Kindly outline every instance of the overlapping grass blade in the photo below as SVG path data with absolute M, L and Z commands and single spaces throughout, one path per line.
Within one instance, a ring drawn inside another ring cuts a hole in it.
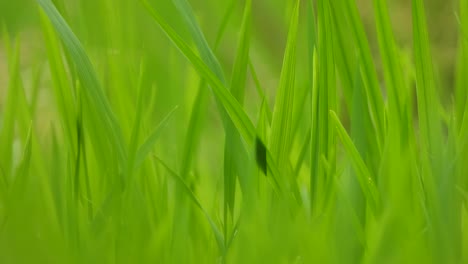
M 220 250 L 223 252 L 225 248 L 225 246 L 222 234 L 218 229 L 214 221 L 213 221 L 208 213 L 203 207 L 196 196 L 182 178 L 169 167 L 162 160 L 157 157 L 154 158 L 165 168 L 165 169 L 172 177 L 177 183 L 179 185 L 183 188 L 186 194 L 190 199 L 201 211 L 202 212 L 209 223 L 218 244 Z
M 329 120 L 328 111 L 336 109 L 337 100 L 336 97 L 336 84 L 335 67 L 333 49 L 333 28 L 330 2 L 326 0 L 322 0 L 317 3 L 317 43 L 316 64 L 313 68 L 315 72 L 314 77 L 315 79 L 312 94 L 312 121 L 311 167 L 310 178 L 311 202 L 313 213 L 319 213 L 325 205 L 330 197 L 332 184 L 330 176 L 334 174 L 336 170 L 335 143 L 335 135 L 332 124 Z M 321 160 L 325 159 L 330 167 L 326 168 Z
M 226 133 L 224 155 L 224 215 L 225 241 L 227 242 L 229 238 L 228 236 L 234 217 L 234 207 L 236 196 L 236 192 L 237 176 L 239 175 L 245 194 L 249 193 L 248 181 L 249 177 L 247 154 L 245 150 L 242 146 L 242 141 L 239 134 L 230 121 L 226 128 Z M 249 56 L 250 34 L 251 6 L 251 1 L 249 0 L 245 4 L 244 13 L 240 33 L 240 37 L 238 43 L 237 53 L 234 64 L 232 76 L 230 84 L 230 92 L 242 106 L 245 92 L 247 71 Z
M 221 81 L 199 57 L 195 53 L 190 47 L 174 30 L 163 18 L 146 0 L 141 0 L 142 4 L 168 37 L 177 47 L 182 53 L 192 64 L 195 69 L 210 85 L 214 94 L 226 111 L 232 122 L 244 140 L 253 149 L 255 141 L 255 129 L 252 123 L 239 103 L 229 92 Z M 272 174 L 273 175 L 277 175 L 278 170 L 273 159 L 268 156 L 268 167 Z
M 278 91 L 276 96 L 276 100 L 273 112 L 270 147 L 272 154 L 278 165 L 279 170 L 283 177 L 289 178 L 291 176 L 288 176 L 290 163 L 289 157 L 291 144 L 292 144 L 292 129 L 294 102 L 295 79 L 296 57 L 297 34 L 298 30 L 299 12 L 300 1 L 297 1 L 291 17 L 285 54 L 284 55 L 283 64 Z M 285 179 L 281 179 L 280 182 L 284 180 Z
M 366 165 L 345 129 L 342 125 L 337 116 L 333 111 L 329 111 L 331 121 L 335 127 L 338 135 L 341 140 L 346 151 L 348 155 L 352 162 L 353 167 L 355 171 L 362 189 L 367 201 L 368 201 L 371 209 L 375 215 L 378 211 L 380 202 L 379 193 L 373 179 L 372 178 L 369 170 Z
M 366 94 L 366 99 L 368 100 L 369 112 L 377 138 L 376 142 L 379 146 L 380 151 L 384 140 L 384 136 L 385 132 L 384 127 L 384 104 L 374 64 L 372 58 L 370 49 L 364 27 L 359 17 L 359 13 L 356 4 L 354 0 L 345 0 L 340 2 L 332 1 L 330 3 L 335 11 L 341 8 L 349 21 L 350 25 L 345 24 L 340 26 L 346 26 L 345 31 L 348 26 L 352 33 L 349 36 L 353 37 L 352 41 L 355 42 L 362 65 L 362 72 Z M 338 3 L 343 3 L 342 5 L 338 5 Z
M 255 130 L 253 124 L 245 113 L 240 105 L 230 93 L 223 83 L 202 60 L 195 53 L 190 47 L 174 30 L 163 18 L 146 0 L 140 0 L 153 18 L 163 30 L 164 32 L 190 62 L 203 78 L 210 84 L 213 91 L 218 100 L 219 100 L 231 119 L 233 123 L 246 142 L 253 146 L 255 135 Z
M 176 107 L 166 115 L 161 121 L 158 125 L 150 134 L 139 148 L 136 153 L 135 162 L 135 168 L 136 168 L 140 167 L 143 162 L 153 149 L 155 144 L 157 141 L 163 129 L 167 124 L 171 117 L 176 111 L 179 107 Z
M 390 128 L 395 128 L 398 132 L 398 127 L 403 120 L 403 98 L 400 98 L 405 95 L 405 86 L 402 67 L 400 61 L 400 56 L 394 39 L 386 0 L 374 0 L 374 9 L 376 16 L 376 23 L 382 61 L 386 84 L 386 88 L 388 95 L 389 109 L 388 114 L 391 120 Z
M 76 149 L 75 132 L 73 128 L 74 126 L 73 122 L 75 118 L 75 103 L 72 94 L 72 90 L 66 78 L 67 76 L 60 51 L 60 47 L 56 35 L 50 22 L 44 13 L 40 12 L 41 25 L 44 36 L 46 47 L 47 55 L 49 59 L 49 66 L 53 83 L 54 94 L 57 103 L 58 111 L 61 117 L 61 121 L 64 125 L 62 127 L 67 138 L 67 142 L 72 149 Z
M 458 257 L 459 241 L 457 237 L 460 232 L 459 218 L 459 205 L 457 201 L 455 187 L 457 180 L 450 168 L 444 160 L 448 156 L 444 156 L 444 140 L 442 135 L 441 110 L 438 94 L 438 84 L 435 73 L 429 39 L 424 4 L 423 0 L 413 0 L 412 5 L 414 45 L 414 56 L 416 72 L 416 87 L 418 102 L 419 128 L 419 138 L 421 153 L 420 159 L 429 218 L 431 225 L 431 233 L 438 242 L 432 245 L 437 250 L 435 255 L 437 260 L 455 261 Z M 444 223 L 447 218 L 453 221 L 447 228 Z M 454 241 L 452 246 L 446 246 L 449 241 Z
M 216 57 L 211 49 L 208 44 L 196 20 L 191 7 L 187 0 L 172 0 L 172 1 L 181 15 L 190 32 L 195 44 L 196 45 L 201 57 L 206 64 L 222 83 L 224 84 L 226 83 L 222 69 Z
M 50 0 L 37 0 L 37 1 L 51 22 L 58 34 L 71 58 L 75 64 L 77 73 L 81 81 L 85 96 L 95 110 L 99 120 L 101 121 L 107 135 L 111 140 L 112 144 L 116 149 L 119 160 L 121 164 L 125 164 L 126 160 L 126 149 L 124 143 L 123 136 L 117 120 L 103 92 L 97 76 L 91 63 L 82 45 L 71 29 Z

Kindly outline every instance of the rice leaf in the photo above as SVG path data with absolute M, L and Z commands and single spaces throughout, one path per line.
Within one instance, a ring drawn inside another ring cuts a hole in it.
M 218 229 L 216 225 L 208 213 L 203 207 L 196 196 L 195 195 L 191 190 L 190 188 L 181 177 L 166 165 L 166 163 L 161 160 L 157 157 L 154 157 L 165 169 L 172 177 L 178 185 L 180 185 L 184 190 L 186 194 L 190 199 L 203 214 L 209 223 L 217 242 L 219 249 L 223 252 L 225 248 L 224 243 L 223 237 L 221 233 Z
M 272 154 L 277 164 L 282 177 L 291 177 L 287 175 L 290 162 L 289 160 L 290 148 L 292 141 L 292 129 L 294 102 L 295 79 L 297 34 L 298 30 L 299 12 L 300 1 L 296 1 L 295 7 L 291 17 L 286 48 L 284 56 L 279 86 L 273 113 L 271 137 L 270 146 Z
M 150 153 L 153 150 L 154 146 L 158 139 L 164 127 L 165 127 L 172 116 L 176 111 L 179 107 L 176 107 L 166 115 L 158 125 L 150 134 L 145 140 L 143 144 L 141 145 L 137 151 L 135 159 L 135 168 L 139 168 L 145 159 Z
M 379 193 L 377 188 L 367 167 L 348 134 L 335 113 L 332 111 L 330 111 L 330 117 L 335 127 L 337 133 L 348 155 L 352 162 L 353 167 L 356 172 L 356 175 L 367 201 L 369 202 L 371 210 L 375 215 L 378 211 L 380 202 Z
M 140 0 L 148 12 L 163 30 L 164 32 L 190 62 L 203 78 L 210 84 L 213 91 L 218 100 L 219 100 L 231 119 L 233 123 L 246 142 L 250 145 L 253 145 L 255 134 L 254 126 L 240 105 L 230 93 L 221 80 L 212 71 L 195 53 L 190 47 L 170 26 L 155 9 L 153 9 L 146 0 Z
M 106 134 L 110 136 L 111 144 L 116 147 L 119 160 L 124 165 L 126 161 L 126 152 L 122 132 L 117 120 L 103 92 L 96 73 L 82 45 L 78 39 L 54 5 L 51 0 L 36 0 L 50 20 L 58 34 L 75 65 L 77 73 L 81 81 L 86 99 L 90 101 L 91 106 L 95 109 L 97 116 L 104 126 Z

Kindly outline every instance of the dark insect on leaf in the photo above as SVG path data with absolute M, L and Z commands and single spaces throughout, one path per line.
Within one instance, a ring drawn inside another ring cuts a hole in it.
M 256 137 L 256 145 L 255 143 L 256 149 L 256 161 L 258 166 L 266 176 L 267 174 L 267 164 L 266 149 L 265 145 L 259 137 Z

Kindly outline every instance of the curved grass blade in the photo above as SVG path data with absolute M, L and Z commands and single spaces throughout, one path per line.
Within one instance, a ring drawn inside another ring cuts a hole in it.
M 421 156 L 421 168 L 431 228 L 430 232 L 436 242 L 431 244 L 435 252 L 436 261 L 456 262 L 458 258 L 457 248 L 462 244 L 459 237 L 461 227 L 455 220 L 448 225 L 446 223 L 447 219 L 460 219 L 459 204 L 455 189 L 457 178 L 450 171 L 450 162 L 446 162 L 444 138 L 442 132 L 441 111 L 441 104 L 438 93 L 438 85 L 433 62 L 424 4 L 424 0 L 412 0 L 414 52 L 416 75 L 416 88 L 418 103 L 420 148 Z
M 74 129 L 73 131 L 74 126 L 73 122 L 75 118 L 75 104 L 71 92 L 71 88 L 66 79 L 67 75 L 60 51 L 59 42 L 54 31 L 53 27 L 47 17 L 43 12 L 40 12 L 41 27 L 43 32 L 49 64 L 48 64 L 50 71 L 53 84 L 53 89 L 59 114 L 61 118 L 63 133 L 66 135 L 68 144 L 70 145 L 75 152 L 77 148 L 76 144 Z
M 158 125 L 150 134 L 148 137 L 136 152 L 135 163 L 135 168 L 139 168 L 145 159 L 149 154 L 152 150 L 164 127 L 165 127 L 172 116 L 176 111 L 179 107 L 176 107 L 168 113 Z
M 174 30 L 163 18 L 156 10 L 151 7 L 147 0 L 140 0 L 140 1 L 155 21 L 169 38 L 186 58 L 190 61 L 195 69 L 210 85 L 214 94 L 226 111 L 232 122 L 243 138 L 252 149 L 254 148 L 255 138 L 256 137 L 255 128 L 240 104 L 230 93 L 225 86 L 210 69 L 195 53 L 190 47 Z M 278 175 L 278 170 L 272 157 L 271 158 L 268 151 L 267 153 L 268 167 L 272 175 Z
M 358 10 L 354 0 L 344 0 L 339 2 L 335 1 L 330 1 L 333 10 L 343 10 L 345 15 L 348 19 L 350 24 L 340 25 L 347 27 L 343 30 L 351 30 L 353 34 L 348 35 L 354 37 L 353 42 L 355 40 L 359 55 L 362 60 L 362 73 L 365 84 L 366 97 L 369 105 L 369 111 L 377 139 L 378 149 L 381 150 L 381 145 L 383 144 L 385 131 L 384 130 L 384 103 L 374 64 L 372 59 L 371 52 L 363 24 L 360 19 Z M 342 6 L 338 5 L 343 2 Z
M 380 49 L 384 70 L 387 91 L 389 95 L 388 98 L 390 108 L 388 112 L 391 118 L 393 118 L 392 123 L 389 128 L 399 127 L 403 119 L 403 99 L 405 86 L 402 66 L 399 58 L 400 58 L 393 34 L 386 0 L 374 0 L 374 8 L 376 15 L 377 32 L 378 36 Z
M 380 204 L 379 197 L 379 193 L 377 188 L 372 178 L 369 170 L 365 164 L 359 153 L 345 129 L 342 125 L 334 111 L 329 111 L 330 117 L 332 122 L 335 126 L 337 134 L 341 140 L 346 151 L 352 162 L 352 165 L 355 171 L 359 182 L 367 201 L 369 202 L 372 212 L 376 214 Z
M 253 146 L 255 135 L 255 128 L 237 100 L 231 95 L 226 87 L 223 83 L 202 60 L 195 53 L 190 47 L 174 30 L 152 6 L 148 2 L 147 0 L 140 0 L 146 9 L 155 21 L 186 58 L 190 61 L 195 69 L 210 85 L 215 95 L 228 114 L 235 126 L 244 139 L 249 145 Z
M 240 135 L 231 122 L 227 122 L 224 155 L 224 227 L 225 241 L 229 240 L 230 229 L 234 222 L 234 208 L 236 196 L 236 185 L 238 176 L 246 198 L 252 188 L 249 188 L 250 177 L 249 176 L 247 154 L 242 142 Z M 246 83 L 247 70 L 249 57 L 250 40 L 251 0 L 246 0 L 240 33 L 240 37 L 238 43 L 237 53 L 234 64 L 232 76 L 230 84 L 230 92 L 242 106 L 243 105 Z
M 219 248 L 223 252 L 225 251 L 225 247 L 224 240 L 222 234 L 218 229 L 216 225 L 209 215 L 207 211 L 203 207 L 195 195 L 190 188 L 180 176 L 174 171 L 164 162 L 160 159 L 155 156 L 154 157 L 164 168 L 172 177 L 176 182 L 179 185 L 183 188 L 186 194 L 192 201 L 200 210 L 204 215 L 211 227 Z
M 331 123 L 329 120 L 328 110 L 336 110 L 337 101 L 336 96 L 336 86 L 335 61 L 333 51 L 333 27 L 330 1 L 326 0 L 322 0 L 317 3 L 317 24 L 318 28 L 317 33 L 317 51 L 314 57 L 317 65 L 313 65 L 314 75 L 312 98 L 312 134 L 311 165 L 310 180 L 311 200 L 312 210 L 316 213 L 321 213 L 321 210 L 326 207 L 331 194 L 332 182 L 330 176 L 334 174 L 336 169 L 335 145 L 336 137 Z M 330 170 L 323 166 L 325 164 L 321 161 L 322 155 L 330 166 Z
M 278 168 L 281 174 L 287 174 L 290 163 L 289 159 L 290 149 L 292 142 L 292 128 L 294 104 L 295 77 L 296 65 L 296 51 L 300 1 L 296 1 L 295 7 L 291 17 L 290 22 L 288 37 L 281 74 L 279 88 L 277 93 L 275 105 L 273 113 L 271 137 L 270 146 L 272 154 L 278 166 Z M 282 177 L 287 177 L 287 175 L 283 175 Z
M 202 59 L 211 70 L 219 79 L 223 83 L 225 83 L 224 75 L 221 67 L 216 57 L 211 49 L 208 44 L 198 24 L 194 15 L 191 7 L 187 0 L 172 0 L 172 1 L 181 15 L 186 24 L 198 50 Z
M 95 112 L 105 128 L 105 132 L 112 142 L 112 145 L 116 147 L 117 154 L 121 164 L 125 164 L 126 160 L 126 152 L 122 132 L 117 120 L 103 92 L 97 76 L 91 63 L 82 45 L 69 26 L 53 4 L 51 0 L 37 0 L 42 9 L 48 17 L 58 34 L 75 65 L 78 76 L 80 78 L 86 99 L 90 100 L 91 105 L 95 110 Z

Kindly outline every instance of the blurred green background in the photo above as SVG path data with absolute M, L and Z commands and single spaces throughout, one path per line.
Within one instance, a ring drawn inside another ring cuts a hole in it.
M 54 0 L 57 7 L 84 46 L 95 68 L 106 95 L 113 106 L 127 136 L 131 134 L 133 115 L 124 106 L 133 105 L 137 94 L 135 86 L 141 58 L 145 59 L 149 72 L 142 81 L 145 87 L 155 88 L 150 97 L 155 97 L 155 104 L 148 108 L 151 124 L 156 124 L 176 105 L 180 106 L 168 128 L 164 132 L 158 150 L 172 168 L 180 168 L 183 144 L 189 121 L 199 79 L 197 74 L 149 16 L 138 0 Z M 6 45 L 14 42 L 6 39 L 7 34 L 12 39 L 20 39 L 21 77 L 28 98 L 36 98 L 30 88 L 35 81 L 39 81 L 35 127 L 43 145 L 48 146 L 53 131 L 60 131 L 52 126 L 60 126 L 49 70 L 46 48 L 39 20 L 38 7 L 34 0 L 0 0 L 0 32 L 9 33 L 0 35 L 0 125 L 3 112 L 9 79 Z M 286 42 L 288 25 L 294 1 L 290 0 L 253 0 L 253 26 L 250 55 L 264 89 L 272 103 L 278 86 Z M 441 89 L 442 102 L 451 107 L 454 83 L 458 41 L 458 24 L 456 15 L 459 1 L 426 0 L 428 23 L 433 53 Z M 205 146 L 196 150 L 198 155 L 193 155 L 195 174 L 210 178 L 191 182 L 203 205 L 215 208 L 221 192 L 219 176 L 222 169 L 223 141 L 222 124 L 214 99 L 210 95 L 205 118 L 200 126 L 201 134 L 198 144 Z M 214 49 L 217 41 L 216 37 L 224 16 L 232 1 L 208 0 L 189 0 L 210 46 Z M 397 41 L 409 65 L 412 57 L 412 37 L 411 0 L 389 0 L 390 12 Z M 215 51 L 228 78 L 233 66 L 240 22 L 242 18 L 242 4 L 234 0 L 235 6 L 224 35 Z M 372 4 L 372 0 L 357 0 L 373 55 L 374 63 L 383 87 L 383 77 L 380 60 Z M 177 33 L 187 40 L 191 38 L 170 0 L 148 0 L 164 16 Z M 307 57 L 305 15 L 300 20 L 298 43 L 298 57 L 297 86 L 305 87 L 308 78 L 300 78 L 307 74 Z M 254 88 L 254 81 L 249 74 L 247 82 L 245 109 L 251 120 L 257 120 L 261 101 Z M 288 237 L 289 230 L 282 230 L 277 238 Z M 301 126 L 296 134 L 306 134 L 308 127 Z M 292 227 L 292 233 L 302 233 L 301 226 Z M 166 178 L 158 178 L 162 186 L 166 187 Z M 263 226 L 262 219 L 252 227 Z M 346 126 L 346 114 L 340 113 Z M 17 146 L 15 153 L 20 153 L 22 146 Z M 190 230 L 201 233 L 200 238 L 204 235 L 203 230 Z M 170 207 L 172 201 L 160 204 Z M 282 247 L 283 241 L 273 241 Z M 123 98 L 129 102 L 124 103 L 117 101 Z M 113 98 L 113 92 L 122 94 Z M 268 234 L 266 229 L 257 232 Z M 301 8 L 301 12 L 305 12 L 307 8 Z M 186 246 L 181 242 L 180 249 Z M 264 251 L 272 250 L 265 246 Z M 409 70 L 414 67 L 402 67 Z M 154 98 L 143 98 L 149 101 Z

